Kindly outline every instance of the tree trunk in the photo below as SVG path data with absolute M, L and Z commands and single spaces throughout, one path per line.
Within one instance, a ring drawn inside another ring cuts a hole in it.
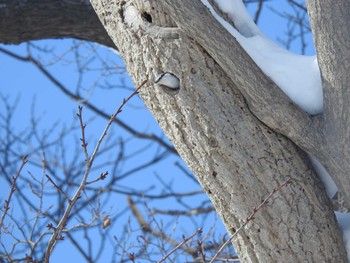
M 305 153 L 286 137 L 272 130 L 267 124 L 293 138 L 301 145 L 305 141 L 304 149 L 317 150 L 316 139 L 301 137 L 303 128 L 317 127 L 319 118 L 311 118 L 296 108 L 257 67 L 233 38 L 228 35 L 217 23 L 199 1 L 126 1 L 92 0 L 93 6 L 125 61 L 129 72 L 136 85 L 148 78 L 148 83 L 141 93 L 142 98 L 185 161 L 196 175 L 199 181 L 211 199 L 229 232 L 233 232 L 271 190 L 291 176 L 293 182 L 281 191 L 268 206 L 258 212 L 253 223 L 248 224 L 233 242 L 243 262 L 346 262 L 346 255 L 330 204 L 323 187 L 312 169 Z M 166 88 L 155 85 L 154 75 L 163 71 L 172 72 L 181 80 L 179 93 L 168 92 Z M 219 39 L 213 39 L 216 31 Z M 289 127 L 282 126 L 289 121 Z
M 350 208 L 350 185 L 349 181 L 350 161 L 350 146 L 350 91 L 349 87 L 350 79 L 350 54 L 349 50 L 350 46 L 350 29 L 348 21 L 350 13 L 350 2 L 346 0 L 337 1 L 337 4 L 330 0 L 317 1 L 313 0 L 307 0 L 308 10 L 317 52 L 318 61 L 321 73 L 324 92 L 325 107 L 323 117 L 322 131 L 325 135 L 325 141 L 318 152 L 319 158 L 330 173 L 340 189 L 343 195 L 348 209 Z

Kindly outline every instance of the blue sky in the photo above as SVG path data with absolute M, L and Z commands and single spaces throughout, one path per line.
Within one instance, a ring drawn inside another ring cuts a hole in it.
M 47 40 L 34 42 L 35 45 L 50 52 L 39 52 L 32 46 L 33 57 L 38 57 L 47 65 L 47 69 L 61 82 L 72 91 L 79 89 L 83 96 L 109 114 L 113 113 L 123 99 L 128 96 L 133 85 L 124 68 L 122 60 L 112 51 L 98 45 L 89 43 L 81 44 L 77 41 L 68 40 Z M 48 135 L 48 140 L 53 139 L 62 128 L 78 124 L 76 116 L 77 108 L 79 104 L 68 97 L 56 87 L 32 65 L 12 58 L 0 52 L 0 95 L 8 97 L 10 102 L 15 102 L 18 98 L 17 106 L 13 117 L 12 128 L 16 131 L 26 130 L 31 124 L 31 113 L 41 120 L 38 125 L 41 135 L 50 131 L 52 125 L 58 129 L 53 133 Z M 199 190 L 199 186 L 183 174 L 174 163 L 178 162 L 185 166 L 179 158 L 173 155 L 169 154 L 159 163 L 135 174 L 131 177 L 119 182 L 117 187 L 124 189 L 131 187 L 138 189 L 147 189 L 152 187 L 156 189 L 154 193 L 158 193 L 162 187 L 159 177 L 179 192 L 183 192 Z M 134 138 L 122 129 L 114 126 L 111 132 L 116 138 L 123 137 L 127 142 L 124 154 L 130 155 L 142 148 L 147 148 L 116 167 L 121 174 L 129 169 L 136 163 L 146 162 L 162 151 L 160 147 L 153 145 L 149 147 L 147 141 Z M 140 98 L 134 97 L 119 117 L 135 129 L 144 132 L 153 133 L 167 140 L 152 116 L 144 106 Z M 273 12 L 268 7 L 284 11 L 288 8 L 287 1 L 276 0 L 268 2 L 262 13 L 259 25 L 262 31 L 273 40 L 283 38 L 288 26 L 287 22 Z M 120 214 L 110 230 L 111 236 L 120 234 L 130 214 L 122 213 L 126 202 L 125 196 L 116 194 L 102 209 L 105 214 L 114 215 Z M 94 113 L 84 108 L 84 118 L 87 123 L 86 135 L 89 141 L 88 151 L 92 151 L 94 143 L 100 135 L 107 121 L 96 117 Z M 53 253 L 52 262 L 69 262 L 84 261 L 79 252 L 74 249 L 68 240 L 59 244 Z M 181 234 L 188 235 L 195 231 L 197 226 L 189 218 L 181 217 L 174 221 L 165 217 L 160 219 L 167 223 L 169 231 L 177 225 L 175 236 L 181 239 Z M 73 158 L 74 143 L 80 135 L 76 130 L 63 141 L 67 150 L 66 158 Z M 149 200 L 149 206 L 165 209 L 171 207 L 182 209 L 172 198 L 158 201 Z M 27 44 L 16 45 L 0 46 L 25 57 L 28 48 Z M 105 245 L 110 247 L 110 252 L 99 258 L 99 262 L 114 262 L 113 239 Z M 41 169 L 32 165 L 28 165 L 24 168 L 23 176 L 28 176 L 28 171 L 39 176 L 42 172 Z M 202 196 L 188 199 L 190 207 L 195 207 L 208 200 Z M 2 203 L 10 186 L 0 178 L 1 188 L 0 200 Z M 114 158 L 119 150 L 115 150 L 98 159 L 95 165 L 105 162 L 105 158 Z M 215 231 L 217 236 L 225 234 L 225 230 L 221 223 L 217 223 Z M 306 54 L 314 54 L 310 33 L 307 38 L 309 45 Z M 29 157 L 32 162 L 40 163 L 41 153 L 37 153 Z M 204 231 L 208 231 L 215 219 L 212 215 L 207 220 Z M 98 70 L 104 63 L 113 69 L 102 73 Z M 300 45 L 296 42 L 292 47 L 292 51 L 300 52 Z M 79 45 L 78 52 L 68 52 L 72 45 Z M 126 89 L 114 88 L 104 89 L 107 85 L 127 87 Z M 22 146 L 19 151 L 25 153 L 28 149 Z M 98 182 L 95 187 L 103 187 L 103 182 Z M 99 173 L 98 169 L 91 175 L 96 177 Z M 254 6 L 250 4 L 250 11 L 254 13 Z M 0 110 L 4 112 L 4 105 L 0 103 Z M 27 144 L 29 148 L 33 146 L 34 142 Z M 94 52 L 98 48 L 98 58 Z M 136 222 L 132 222 L 132 226 L 137 226 Z M 79 239 L 84 239 L 83 235 L 79 235 Z M 29 187 L 24 182 L 22 187 Z M 48 199 L 46 205 L 53 201 Z M 84 74 L 78 75 L 81 69 Z M 0 137 L 4 134 L 0 130 Z M 98 248 L 93 245 L 93 250 Z M 32 192 L 28 190 L 28 196 Z

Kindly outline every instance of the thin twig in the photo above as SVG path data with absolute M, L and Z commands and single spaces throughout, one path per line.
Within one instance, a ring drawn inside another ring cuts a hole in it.
M 60 193 L 65 197 L 68 202 L 70 202 L 70 199 L 69 198 L 63 190 L 55 183 L 49 175 L 45 174 L 46 177 L 49 181 L 57 190 Z
M 86 185 L 92 184 L 97 182 L 101 180 L 105 180 L 107 176 L 109 173 L 108 171 L 101 173 L 99 177 L 91 181 L 87 182 L 86 181 Z
M 63 240 L 62 232 L 68 220 L 71 211 L 77 201 L 80 197 L 82 191 L 86 185 L 87 179 L 91 169 L 92 165 L 97 154 L 101 144 L 106 135 L 108 130 L 114 121 L 116 117 L 122 110 L 124 106 L 131 98 L 135 96 L 148 80 L 144 80 L 141 84 L 127 99 L 123 99 L 122 103 L 111 117 L 100 137 L 91 156 L 87 161 L 86 168 L 82 181 L 68 205 L 65 211 L 53 233 L 48 243 L 44 258 L 44 262 L 49 262 L 50 256 L 58 240 Z
M 307 8 L 301 4 L 300 4 L 293 0 L 289 0 L 287 1 L 293 4 L 301 9 L 305 12 L 307 12 Z
M 82 106 L 78 106 L 78 110 L 79 112 L 77 114 L 79 121 L 81 129 L 82 137 L 80 139 L 82 143 L 82 147 L 84 151 L 86 163 L 89 159 L 89 157 L 87 149 L 87 143 L 85 137 L 85 132 L 86 124 L 83 123 L 82 112 L 83 107 Z
M 153 235 L 154 236 L 166 241 L 176 247 L 180 244 L 176 241 L 172 239 L 163 232 L 161 230 L 160 227 L 158 227 L 160 230 L 158 231 L 152 228 L 150 224 L 146 222 L 146 220 L 136 206 L 135 202 L 132 200 L 130 196 L 128 196 L 128 205 L 130 206 L 131 210 L 131 211 L 138 222 L 138 224 L 142 227 L 142 231 L 145 233 L 149 233 Z M 183 247 L 183 251 L 190 255 L 194 255 L 198 252 L 196 250 L 191 248 Z M 157 223 L 155 219 L 154 221 L 156 223 Z M 148 209 L 150 212 L 149 208 Z
M 28 159 L 28 155 L 24 155 L 22 159 L 22 161 L 21 165 L 16 174 L 13 178 L 9 195 L 7 199 L 6 201 L 5 199 L 4 211 L 0 221 L 0 232 L 2 227 L 3 226 L 4 220 L 10 207 L 9 205 L 11 200 L 12 196 L 16 189 L 15 184 L 16 186 L 16 182 L 25 164 L 27 163 Z
M 236 263 L 240 262 L 240 259 L 238 258 L 220 258 L 218 257 L 214 260 L 222 262 L 238 262 Z
M 250 221 L 254 220 L 254 217 L 257 212 L 258 211 L 265 205 L 266 205 L 271 197 L 278 192 L 291 181 L 291 178 L 288 178 L 287 180 L 277 187 L 275 187 L 272 191 L 258 206 L 254 208 L 251 214 L 247 217 L 245 221 L 233 234 L 221 247 L 213 257 L 209 263 L 213 263 L 215 260 L 226 246 L 230 243 L 240 230 L 242 230 Z
M 198 248 L 199 246 L 198 251 L 199 255 L 200 253 L 201 258 L 200 258 L 203 263 L 206 263 L 206 255 L 204 251 L 203 244 L 203 242 L 202 241 L 198 241 Z
M 258 23 L 258 22 L 263 6 L 263 0 L 258 0 L 258 4 L 257 8 L 255 12 L 254 21 L 257 25 Z
M 172 254 L 178 249 L 183 246 L 183 245 L 189 241 L 194 237 L 199 234 L 202 233 L 202 228 L 198 228 L 190 237 L 186 238 L 184 238 L 184 240 L 180 243 L 172 250 L 168 253 L 160 260 L 156 263 L 160 263 L 163 262 Z
M 192 216 L 202 214 L 207 214 L 216 210 L 214 208 L 213 206 L 208 206 L 210 207 L 202 207 L 190 210 L 185 211 L 177 210 L 166 210 L 154 209 L 152 210 L 152 214 L 160 214 L 174 216 L 174 215 L 179 216 Z

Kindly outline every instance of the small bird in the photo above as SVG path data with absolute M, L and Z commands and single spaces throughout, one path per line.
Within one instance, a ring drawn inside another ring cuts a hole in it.
M 110 220 L 109 216 L 106 216 L 102 218 L 102 228 L 104 229 L 108 227 L 111 223 L 111 218 Z
M 179 78 L 172 73 L 168 72 L 165 72 L 160 74 L 156 77 L 155 82 L 156 84 L 165 86 L 173 90 L 176 90 L 180 88 L 180 82 Z

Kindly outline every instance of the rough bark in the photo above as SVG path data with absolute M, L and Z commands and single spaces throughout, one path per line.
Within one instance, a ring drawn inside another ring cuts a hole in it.
M 286 136 L 303 149 L 316 157 L 326 168 L 332 176 L 344 198 L 343 202 L 346 209 L 350 208 L 350 189 L 349 176 L 350 164 L 349 160 L 350 156 L 349 147 L 350 143 L 349 116 L 350 93 L 348 87 L 350 75 L 348 73 L 350 55 L 349 52 L 350 30 L 346 23 L 350 10 L 350 4 L 347 0 L 333 8 L 333 1 L 313 2 L 308 10 L 314 10 L 311 14 L 311 19 L 316 38 L 316 44 L 325 92 L 325 113 L 320 116 L 309 116 L 297 108 L 280 90 L 272 81 L 261 73 L 259 68 L 251 60 L 236 41 L 232 38 L 228 32 L 219 30 L 212 16 L 208 14 L 206 23 L 192 18 L 192 14 L 204 7 L 198 1 L 189 5 L 187 0 L 174 1 L 170 0 L 165 0 L 167 8 L 172 10 L 177 23 L 188 35 L 195 35 L 197 40 L 216 61 L 220 64 L 227 75 L 233 79 L 244 96 L 253 114 L 275 131 Z M 189 7 L 185 9 L 175 8 L 179 5 Z
M 98 18 L 91 5 L 89 0 L 0 0 L 0 42 L 6 44 L 18 44 L 26 41 L 50 38 L 74 38 L 96 42 L 108 46 L 115 47 Z
M 321 145 L 318 155 L 325 155 L 324 157 L 318 156 L 322 159 L 324 164 L 333 177 L 345 198 L 346 203 L 348 208 L 350 208 L 350 187 L 349 178 L 350 164 L 349 160 L 350 156 L 350 106 L 350 91 L 349 87 L 350 79 L 350 51 L 350 29 L 348 21 L 350 13 L 350 1 L 343 0 L 335 2 L 330 0 L 317 1 L 313 0 L 307 0 L 308 10 L 317 53 L 318 61 L 321 73 L 324 92 L 325 107 L 323 116 L 322 131 L 325 135 L 325 143 Z
M 195 35 L 198 42 L 220 65 L 228 76 L 235 81 L 237 87 L 246 99 L 250 109 L 260 120 L 278 132 L 283 134 L 291 139 L 301 147 L 309 152 L 315 152 L 318 148 L 318 144 L 323 140 L 322 134 L 317 132 L 319 125 L 318 117 L 312 117 L 301 110 L 294 104 L 283 93 L 275 84 L 274 82 L 263 74 L 261 70 L 244 51 L 240 45 L 226 30 L 222 30 L 222 26 L 218 24 L 212 15 L 208 11 L 205 24 L 202 19 L 193 19 L 193 14 L 201 10 L 205 12 L 205 8 L 201 2 L 197 1 L 188 5 L 188 0 L 170 1 L 164 1 L 167 9 L 171 10 L 178 26 L 188 35 Z M 176 8 L 178 5 L 188 7 L 184 9 Z
M 96 11 L 127 64 L 128 70 L 136 85 L 146 79 L 150 80 L 141 93 L 142 98 L 183 158 L 196 175 L 199 181 L 211 199 L 229 232 L 238 227 L 256 205 L 277 185 L 281 183 L 288 177 L 293 178 L 293 183 L 281 191 L 269 206 L 258 213 L 253 224 L 249 224 L 237 237 L 233 242 L 243 262 L 346 262 L 346 256 L 330 205 L 322 186 L 310 167 L 305 154 L 284 136 L 275 132 L 254 116 L 260 111 L 255 102 L 260 108 L 264 104 L 252 95 L 241 87 L 250 84 L 265 90 L 274 86 L 232 39 L 223 41 L 230 41 L 233 52 L 228 54 L 213 42 L 210 29 L 204 30 L 198 25 L 209 25 L 225 36 L 224 30 L 213 21 L 205 8 L 198 6 L 198 1 L 138 1 L 124 1 L 94 0 L 92 2 Z M 295 119 L 302 118 L 302 125 L 314 122 L 290 104 L 283 106 L 272 98 L 265 98 L 281 108 L 270 117 L 265 116 L 264 122 L 278 122 L 278 113 L 298 124 Z M 165 92 L 164 88 L 154 85 L 154 74 L 161 71 L 169 71 L 177 75 L 181 81 L 181 89 L 177 95 Z M 237 68 L 239 63 L 245 64 L 250 74 L 238 75 L 241 69 Z M 240 61 L 231 64 L 225 60 L 224 56 L 234 56 L 230 59 Z M 285 113 L 285 109 L 292 109 L 292 114 Z M 187 24 L 190 19 L 195 26 Z M 189 15 L 186 10 L 194 10 Z M 177 9 L 168 9 L 176 5 Z M 292 133 L 302 132 L 298 130 Z

